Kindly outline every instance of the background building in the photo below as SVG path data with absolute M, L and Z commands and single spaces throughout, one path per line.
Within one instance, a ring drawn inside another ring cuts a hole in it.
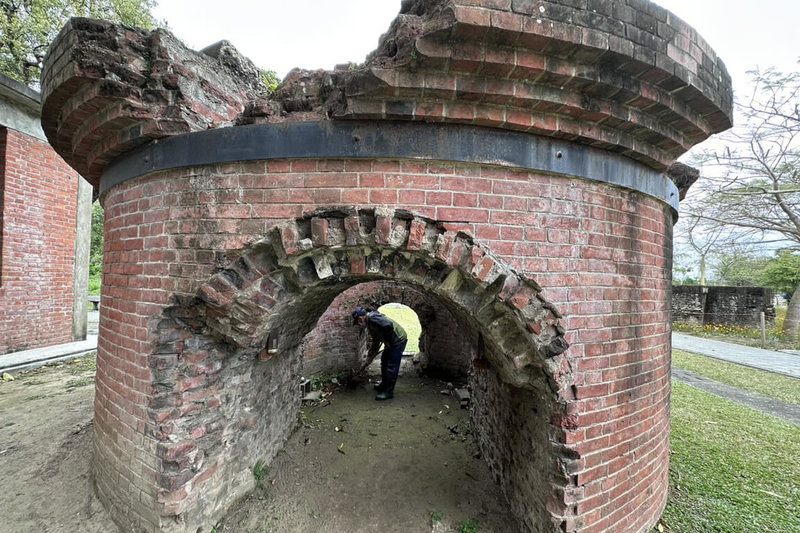
M 0 74 L 0 355 L 8 353 L 85 339 L 87 328 L 89 238 L 92 195 L 91 187 L 55 153 L 47 141 L 40 125 L 40 94 L 24 85 Z

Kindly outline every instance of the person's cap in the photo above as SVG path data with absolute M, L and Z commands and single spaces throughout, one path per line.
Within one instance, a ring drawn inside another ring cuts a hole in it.
M 353 320 L 353 324 L 357 324 L 360 317 L 365 316 L 367 315 L 367 311 L 363 308 L 359 306 L 356 306 L 351 315 Z

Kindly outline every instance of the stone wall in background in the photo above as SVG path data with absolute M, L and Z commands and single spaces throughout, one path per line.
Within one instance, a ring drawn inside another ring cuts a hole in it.
M 675 285 L 672 291 L 672 299 L 673 321 L 699 325 L 734 325 L 760 328 L 760 315 L 763 311 L 769 328 L 775 321 L 775 308 L 773 304 L 773 290 L 759 287 L 696 286 Z

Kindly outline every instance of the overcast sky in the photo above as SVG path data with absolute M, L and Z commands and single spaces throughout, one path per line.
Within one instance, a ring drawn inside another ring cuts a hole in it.
M 270 0 L 262 1 L 230 0 L 160 0 L 155 12 L 157 18 L 168 23 L 175 34 L 193 48 L 198 49 L 226 38 L 260 67 L 274 70 L 282 77 L 293 67 L 330 69 L 337 63 L 360 62 L 376 47 L 379 37 L 387 28 L 399 10 L 400 0 Z M 656 2 L 694 26 L 724 60 L 737 85 L 748 69 L 775 65 L 785 69 L 794 69 L 800 53 L 800 0 L 657 0 Z

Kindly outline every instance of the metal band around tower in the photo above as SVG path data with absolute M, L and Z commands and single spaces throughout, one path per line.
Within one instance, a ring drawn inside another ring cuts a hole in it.
M 677 214 L 678 206 L 678 191 L 673 182 L 662 173 L 643 164 L 618 154 L 587 146 L 542 136 L 466 125 L 383 121 L 329 121 L 285 123 L 229 127 L 187 134 L 154 141 L 119 157 L 106 168 L 100 181 L 100 194 L 119 184 L 149 173 L 178 168 L 244 161 L 284 159 L 383 159 L 428 160 L 491 165 L 528 170 L 601 182 L 638 191 L 667 203 Z

